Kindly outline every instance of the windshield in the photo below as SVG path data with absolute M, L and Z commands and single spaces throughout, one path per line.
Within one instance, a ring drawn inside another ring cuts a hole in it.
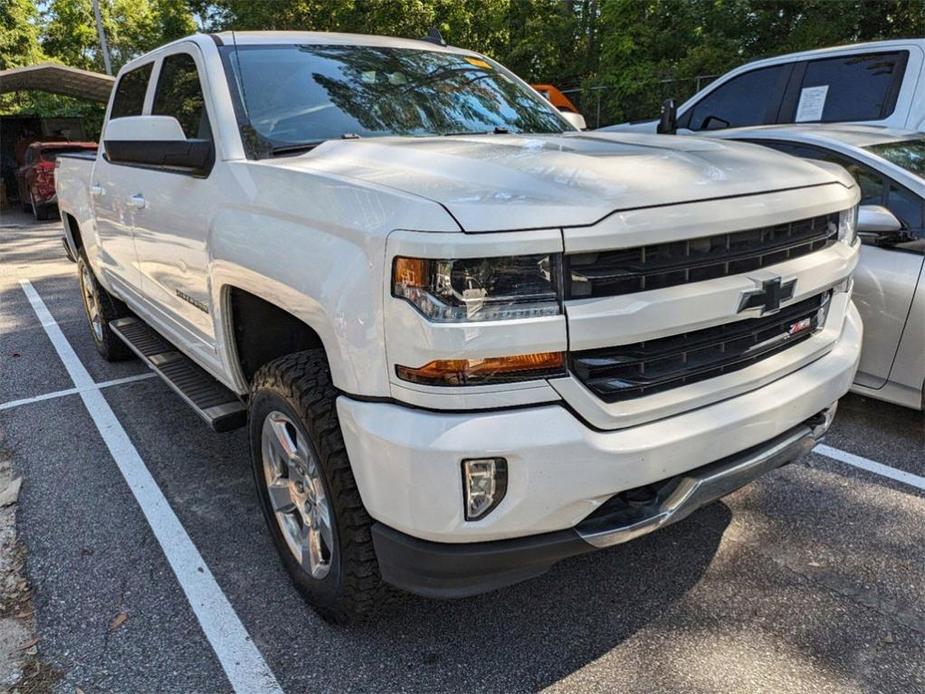
M 867 146 L 865 149 L 910 172 L 925 179 L 925 139 L 914 139 Z
M 398 48 L 346 45 L 298 45 L 256 46 L 222 47 L 226 71 L 236 86 L 244 106 L 243 114 L 259 138 L 272 148 L 344 137 L 453 135 L 504 131 L 522 133 L 560 133 L 573 128 L 540 96 L 529 89 L 500 66 L 485 59 L 454 53 Z

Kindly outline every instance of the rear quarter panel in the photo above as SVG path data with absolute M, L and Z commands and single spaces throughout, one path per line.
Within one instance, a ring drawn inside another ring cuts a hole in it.
M 95 227 L 89 189 L 94 163 L 94 159 L 62 155 L 57 158 L 57 166 L 55 172 L 55 184 L 58 197 L 58 205 L 62 218 L 69 214 L 76 222 L 80 231 L 80 236 L 86 252 L 92 264 L 98 249 L 95 232 Z M 77 250 L 73 230 L 67 221 L 64 225 L 64 234 L 71 251 L 76 256 Z

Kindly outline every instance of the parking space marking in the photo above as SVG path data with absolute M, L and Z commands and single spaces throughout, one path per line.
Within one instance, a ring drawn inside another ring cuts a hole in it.
M 887 466 L 866 458 L 822 444 L 814 447 L 813 452 L 838 461 L 864 470 L 917 488 L 925 492 L 925 477 Z
M 0 411 L 14 408 L 20 406 L 79 393 L 82 389 L 74 388 L 69 388 L 32 397 L 0 403 Z M 103 382 L 94 383 L 91 389 L 100 389 L 109 387 L 148 379 L 157 376 L 152 372 L 121 378 Z
M 66 369 L 107 447 L 146 518 L 224 671 L 236 692 L 282 693 L 281 687 L 197 549 L 148 470 L 133 443 L 82 363 L 29 280 L 20 280 L 22 288 Z

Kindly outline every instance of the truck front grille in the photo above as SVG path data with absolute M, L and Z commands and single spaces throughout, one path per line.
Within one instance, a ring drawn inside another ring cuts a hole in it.
M 717 376 L 744 368 L 789 348 L 808 338 L 824 324 L 831 292 L 827 292 L 789 306 L 772 315 L 742 320 L 713 327 L 638 343 L 576 352 L 570 354 L 570 369 L 591 391 L 606 402 L 623 401 L 652 394 Z
M 626 249 L 567 255 L 565 259 L 566 295 L 569 299 L 589 298 L 620 295 L 673 286 L 748 272 L 820 250 L 837 241 L 838 214 L 834 213 L 773 226 Z

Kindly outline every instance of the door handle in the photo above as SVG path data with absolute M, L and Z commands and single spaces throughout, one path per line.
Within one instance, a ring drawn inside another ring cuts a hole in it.
M 131 206 L 141 209 L 145 208 L 147 206 L 147 202 L 142 194 L 135 194 L 130 197 L 128 201 Z
M 104 189 L 99 183 L 95 183 L 90 186 L 90 192 L 92 196 L 101 197 L 104 195 Z

